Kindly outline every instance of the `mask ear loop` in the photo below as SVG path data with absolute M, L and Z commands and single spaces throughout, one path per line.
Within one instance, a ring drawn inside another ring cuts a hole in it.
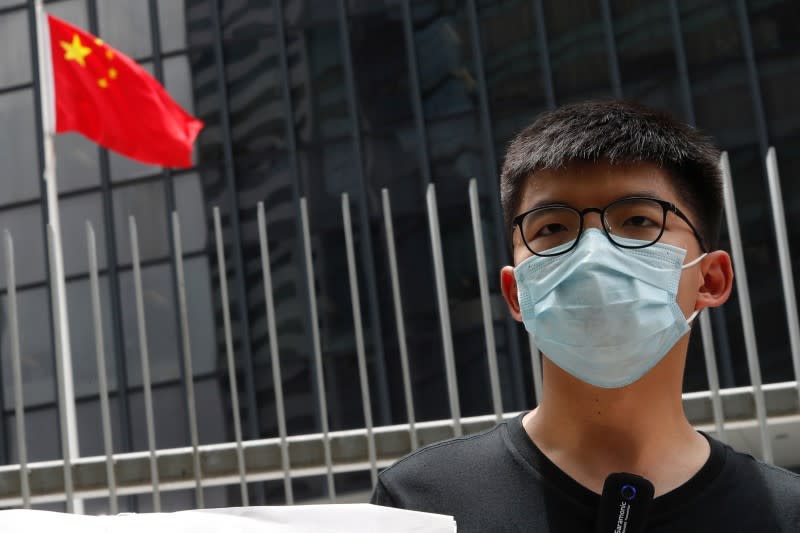
M 700 255 L 700 256 L 693 260 L 688 263 L 684 264 L 681 268 L 684 269 L 689 268 L 696 265 L 697 264 L 708 255 L 708 253 L 704 253 Z
M 703 253 L 697 258 L 682 266 L 682 269 L 684 269 L 692 267 L 699 263 L 704 257 L 708 255 L 707 253 Z M 693 322 L 700 312 L 702 310 L 698 309 L 693 312 L 687 320 L 687 325 L 691 326 Z

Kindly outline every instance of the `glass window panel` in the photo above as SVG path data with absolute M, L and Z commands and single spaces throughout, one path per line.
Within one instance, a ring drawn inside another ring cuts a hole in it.
M 595 0 L 578 0 L 571 2 L 543 2 L 555 93 L 557 102 L 561 103 L 593 97 L 611 97 L 611 86 L 608 62 L 608 53 L 605 43 L 605 32 L 600 4 Z
M 0 206 L 14 202 L 36 198 L 40 193 L 40 177 L 38 167 L 37 139 L 35 130 L 36 118 L 35 120 L 33 93 L 30 88 L 0 95 L 0 123 L 7 126 L 0 129 L 0 159 L 3 163 L 0 173 Z M 4 31 L 0 29 L 0 37 Z
M 46 261 L 41 206 L 33 205 L 20 208 L 0 210 L 0 232 L 7 229 L 11 233 L 14 243 L 15 269 L 17 285 L 33 283 L 43 281 L 48 268 Z M 3 244 L 0 254 L 3 258 L 0 268 L 0 287 L 6 288 L 5 245 Z
M 162 53 L 164 53 L 186 48 L 187 44 L 186 39 L 186 29 L 185 12 L 186 14 L 185 0 L 159 0 L 158 4 L 159 16 L 159 25 L 161 41 Z
M 290 25 L 287 26 L 287 45 L 293 60 L 290 64 L 290 73 L 295 110 L 298 127 L 299 142 L 312 142 L 318 139 L 340 138 L 349 134 L 348 114 L 342 57 L 337 20 L 331 17 L 319 21 L 315 26 L 307 28 L 294 28 Z M 291 68 L 294 63 L 298 68 Z
M 679 116 L 687 117 L 685 104 L 681 95 L 673 39 L 673 30 L 668 3 L 660 0 L 612 0 L 611 5 L 615 38 L 624 96 L 651 106 L 667 110 Z
M 88 31 L 89 29 L 88 15 L 86 7 L 86 0 L 61 0 L 63 1 L 49 3 L 46 8 L 47 12 L 72 24 Z
M 30 45 L 28 9 L 22 9 L 0 16 L 0 88 L 12 85 L 31 82 L 32 78 L 32 59 Z M 9 122 L 1 121 L 5 124 Z
M 273 31 L 263 31 L 257 35 L 247 32 L 245 38 L 238 35 L 236 39 L 225 41 L 226 79 L 230 102 L 229 112 L 234 154 L 237 173 L 250 171 L 265 160 L 265 153 L 286 149 L 286 129 L 283 105 L 283 87 L 278 56 L 278 45 Z
M 169 254 L 169 228 L 167 220 L 165 192 L 163 181 L 157 180 L 150 182 L 115 188 L 113 191 L 114 219 L 117 249 L 117 256 L 119 264 L 127 264 L 131 262 L 131 249 L 129 225 L 129 215 L 134 216 L 137 224 L 140 256 L 142 261 L 165 257 Z
M 210 444 L 230 441 L 232 437 L 231 432 L 228 428 L 230 417 L 230 400 L 223 400 L 223 392 L 218 378 L 199 379 L 195 384 L 195 394 L 197 405 L 197 412 L 203 414 L 198 421 L 198 435 L 200 444 Z
M 525 0 L 507 0 L 501 1 L 485 0 L 480 3 L 479 10 L 486 78 L 495 144 L 498 156 L 502 155 L 511 137 L 530 123 L 537 114 L 546 108 L 546 104 L 535 19 L 532 2 Z
M 76 398 L 99 393 L 99 389 L 94 319 L 91 296 L 91 286 L 88 278 L 67 283 L 67 296 L 71 348 L 72 354 L 74 387 Z M 107 381 L 109 390 L 115 390 L 117 384 L 112 324 L 113 317 L 107 276 L 101 276 L 99 280 L 102 329 Z
M 196 375 L 213 373 L 218 369 L 216 329 L 211 284 L 211 274 L 209 268 L 208 258 L 204 256 L 190 259 L 184 262 L 186 290 L 193 373 Z
M 60 445 L 61 441 L 58 429 L 58 411 L 56 406 L 32 410 L 28 410 L 25 414 L 25 426 L 27 458 L 29 462 L 61 459 Z M 7 438 L 12 462 L 16 462 L 18 457 L 16 445 L 16 418 L 13 414 L 7 416 Z M 53 509 L 64 513 L 63 505 L 60 509 Z M 37 504 L 36 509 L 42 508 Z
M 194 107 L 192 87 L 192 76 L 187 55 L 180 55 L 178 56 L 165 58 L 163 62 L 164 72 L 164 85 L 173 99 L 190 114 L 194 114 Z
M 100 176 L 97 145 L 77 133 L 58 134 L 54 138 L 57 161 L 58 183 L 58 192 L 65 192 L 99 185 Z
M 697 125 L 713 134 L 724 149 L 747 146 L 757 142 L 752 103 L 738 25 L 733 4 L 720 3 L 712 0 L 696 0 L 680 3 L 680 13 L 693 99 L 697 117 Z
M 105 455 L 101 410 L 99 398 L 95 396 L 90 399 L 79 400 L 76 404 L 80 451 L 82 457 L 101 455 Z M 120 428 L 121 414 L 118 398 L 114 396 L 109 399 L 112 440 L 112 448 L 114 452 L 122 451 L 121 432 Z M 105 497 L 106 507 L 105 514 L 108 514 L 107 505 L 109 499 Z M 120 498 L 120 505 L 126 499 Z M 86 508 L 86 515 L 91 514 Z
M 164 85 L 173 99 L 185 110 L 190 114 L 195 115 L 193 87 L 192 83 L 193 79 L 189 63 L 189 59 L 187 55 L 180 55 L 173 57 L 165 58 L 163 63 L 164 73 Z M 197 162 L 197 150 L 196 143 L 192 156 L 193 163 Z
M 181 355 L 178 349 L 178 334 L 174 298 L 174 288 L 169 264 L 165 263 L 142 268 L 143 299 L 151 378 L 153 383 L 159 383 L 180 378 Z M 122 315 L 128 382 L 130 386 L 142 385 L 141 360 L 133 275 L 130 269 L 119 274 L 121 301 L 126 303 L 122 308 Z
M 271 28 L 274 24 L 272 13 L 272 2 L 264 2 L 260 0 L 225 0 L 220 7 L 220 16 L 224 39 L 236 39 L 241 38 L 250 39 L 254 37 L 259 38 L 264 32 L 265 28 Z M 306 5 L 313 4 L 314 0 L 305 3 Z
M 0 7 L 3 7 L 20 6 L 20 7 L 26 4 L 26 0 L 0 0 Z
M 209 229 L 206 223 L 206 207 L 201 180 L 198 174 L 191 173 L 174 177 L 174 184 L 176 207 L 180 217 L 181 236 L 183 252 L 188 253 L 206 249 Z
M 176 384 L 163 387 L 155 388 L 152 391 L 154 410 L 154 424 L 156 445 L 158 449 L 185 446 L 190 444 L 190 440 L 186 410 L 186 404 L 182 385 Z M 138 390 L 130 393 L 131 415 L 130 419 L 133 444 L 133 450 L 146 450 L 148 447 L 143 390 Z M 201 426 L 206 414 L 198 409 L 198 413 L 202 419 L 198 421 Z
M 86 222 L 90 221 L 94 229 L 98 263 L 100 270 L 106 267 L 105 227 L 103 213 L 102 199 L 100 193 L 94 193 L 60 199 L 60 209 L 63 245 L 65 274 L 69 276 L 88 272 L 88 245 L 86 229 Z
M 17 296 L 18 319 L 24 402 L 27 407 L 55 401 L 56 391 L 54 360 L 52 349 L 49 307 L 49 292 L 45 287 L 18 291 Z M 13 381 L 7 295 L 4 294 L 0 300 L 2 304 L 2 337 L 0 344 L 2 352 L 3 386 L 3 398 L 6 409 L 14 408 Z
M 135 59 L 147 57 L 152 54 L 149 7 L 149 3 L 145 1 L 115 0 L 97 0 L 100 36 L 107 40 L 112 47 Z

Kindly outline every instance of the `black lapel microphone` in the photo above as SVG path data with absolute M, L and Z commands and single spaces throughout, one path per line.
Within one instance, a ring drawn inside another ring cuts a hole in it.
M 597 517 L 595 533 L 639 533 L 645 531 L 645 526 L 654 494 L 654 486 L 650 481 L 638 475 L 627 473 L 612 473 L 605 480 Z

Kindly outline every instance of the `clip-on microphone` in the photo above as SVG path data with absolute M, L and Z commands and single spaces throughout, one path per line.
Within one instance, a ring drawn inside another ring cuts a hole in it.
M 654 486 L 650 481 L 638 475 L 627 473 L 613 473 L 606 478 L 600 503 L 596 525 L 596 533 L 638 533 L 643 532 L 654 494 Z

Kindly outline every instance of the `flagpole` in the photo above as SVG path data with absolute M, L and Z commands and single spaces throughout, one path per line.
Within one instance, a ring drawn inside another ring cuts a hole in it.
M 43 176 L 46 186 L 46 195 L 48 222 L 52 229 L 53 243 L 51 254 L 55 255 L 50 262 L 50 275 L 52 287 L 52 305 L 53 311 L 56 353 L 56 364 L 60 365 L 63 378 L 61 397 L 58 401 L 63 402 L 64 415 L 62 422 L 65 426 L 67 450 L 62 450 L 72 463 L 79 455 L 79 450 L 70 339 L 67 310 L 67 304 L 56 173 L 56 160 L 54 144 L 55 116 L 55 104 L 51 54 L 48 29 L 42 0 L 35 0 L 35 15 L 38 49 L 38 59 L 37 64 L 40 82 L 40 99 L 43 130 L 44 158 L 44 169 Z M 67 508 L 72 507 L 73 512 L 82 514 L 82 501 L 77 499 L 73 502 L 67 502 Z

